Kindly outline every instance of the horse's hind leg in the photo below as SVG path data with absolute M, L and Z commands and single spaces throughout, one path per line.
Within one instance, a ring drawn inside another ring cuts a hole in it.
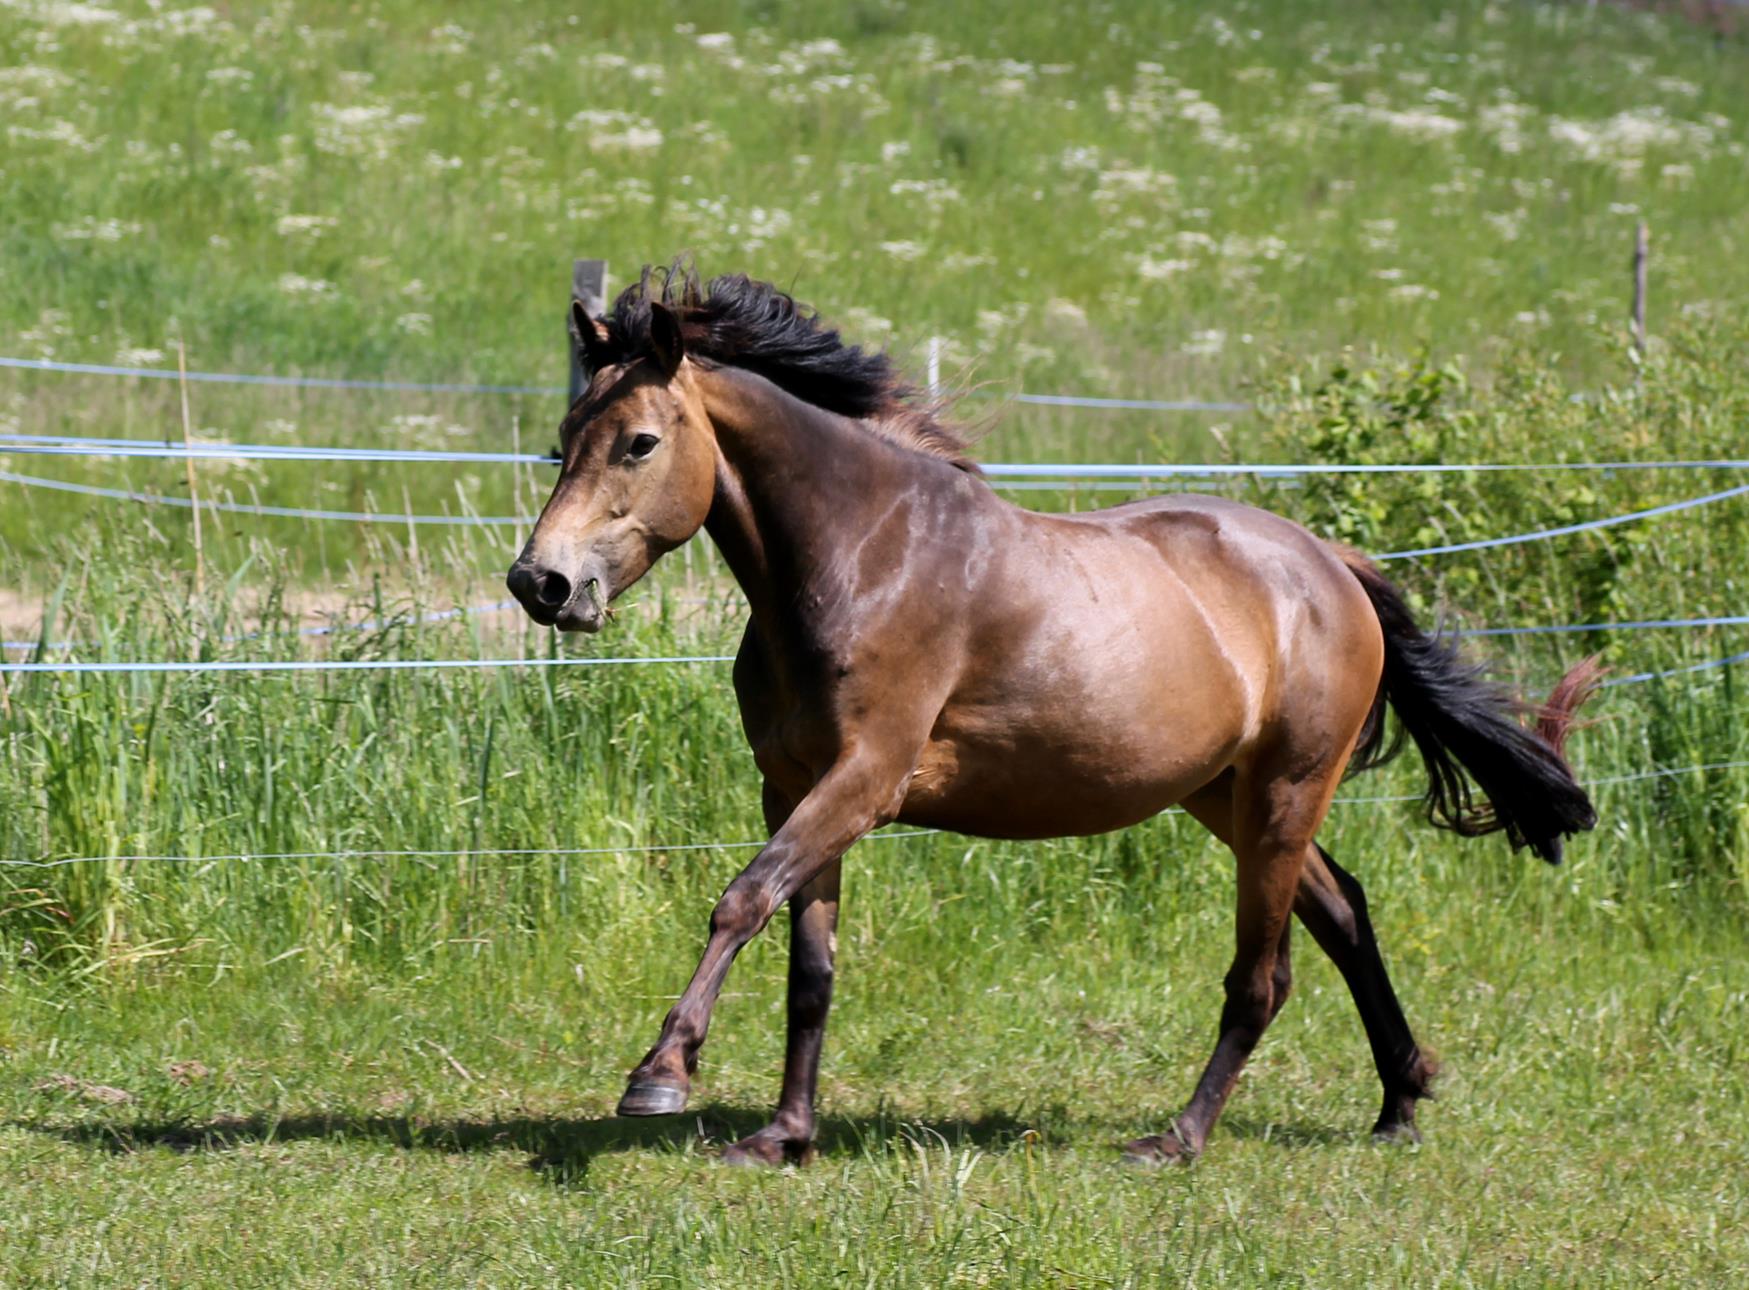
M 1373 1131 L 1378 1138 L 1419 1140 L 1414 1121 L 1417 1100 L 1428 1096 L 1436 1066 L 1418 1047 L 1386 973 L 1367 910 L 1366 898 L 1362 886 L 1315 843 L 1303 869 L 1294 905 L 1296 914 L 1340 970 L 1359 1010 L 1383 1087 L 1383 1107 Z
M 1287 929 L 1309 843 L 1334 791 L 1335 768 L 1327 775 L 1301 773 L 1291 778 L 1266 762 L 1232 777 L 1230 791 L 1206 790 L 1183 805 L 1232 847 L 1237 861 L 1236 955 L 1227 976 L 1217 1044 L 1190 1101 L 1169 1132 L 1132 1141 L 1123 1148 L 1127 1158 L 1148 1164 L 1198 1155 L 1253 1049 L 1285 999 L 1290 980 L 1286 959 Z

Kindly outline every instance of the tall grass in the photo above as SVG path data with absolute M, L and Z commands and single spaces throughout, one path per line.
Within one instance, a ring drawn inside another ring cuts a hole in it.
M 314 958 L 392 964 L 432 943 L 480 929 L 612 923 L 606 900 L 704 901 L 733 864 L 730 855 L 654 849 L 759 838 L 756 778 L 739 732 L 725 664 L 327 673 L 14 677 L 0 721 L 0 854 L 14 860 L 140 856 L 51 869 L 8 868 L 0 936 L 46 961 L 94 962 L 152 947 L 218 940 L 232 955 L 266 957 L 295 942 Z M 704 550 L 669 557 L 610 632 L 580 643 L 535 630 L 518 614 L 487 612 L 420 623 L 428 610 L 492 593 L 510 548 L 505 540 L 466 531 L 417 551 L 395 530 L 373 533 L 347 602 L 331 591 L 322 608 L 367 628 L 306 636 L 293 574 L 308 567 L 261 538 L 217 538 L 205 598 L 164 565 L 178 538 L 147 535 L 121 510 L 61 547 L 56 617 L 44 634 L 79 643 L 37 658 L 520 658 L 576 651 L 636 657 L 732 653 L 741 616 L 731 585 Z M 1738 341 L 1717 333 L 1686 335 L 1634 385 L 1576 400 L 1547 368 L 1515 361 L 1474 391 L 1459 372 L 1352 360 L 1321 380 L 1287 376 L 1266 401 L 1276 451 L 1354 461 L 1513 457 L 1535 443 L 1550 457 L 1728 455 L 1746 393 L 1712 356 Z M 1618 530 L 1390 566 L 1433 614 L 1452 610 L 1463 627 L 1730 614 L 1746 508 L 1726 503 Z M 1714 487 L 1706 472 L 1346 478 L 1253 486 L 1257 499 L 1374 551 L 1537 528 Z M 1573 848 L 1572 889 L 1591 898 L 1742 911 L 1746 769 L 1731 765 L 1605 787 L 1604 828 Z M 1737 709 L 1738 669 L 1723 666 L 1607 690 L 1576 745 L 1582 771 L 1595 781 L 1749 759 Z M 1598 649 L 1619 677 L 1706 662 L 1741 649 L 1741 630 L 1485 639 L 1474 644 L 1532 697 L 1583 651 Z M 1046 848 L 978 846 L 1014 899 L 1002 906 L 1023 928 L 1038 909 L 1069 917 L 1127 885 L 1138 844 L 1122 837 Z M 869 844 L 915 878 L 964 843 L 915 841 Z M 1339 808 L 1333 834 L 1368 836 L 1410 808 L 1376 802 Z M 1463 846 L 1420 841 L 1433 872 L 1465 886 L 1479 880 Z M 1361 797 L 1420 791 L 1419 768 L 1404 765 L 1355 785 Z M 582 856 L 347 856 L 347 852 L 513 852 L 544 848 L 588 849 Z M 1180 825 L 1149 826 L 1173 849 Z

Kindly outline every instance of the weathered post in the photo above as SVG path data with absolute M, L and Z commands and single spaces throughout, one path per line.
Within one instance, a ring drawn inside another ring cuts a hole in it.
M 1643 364 L 1646 357 L 1647 340 L 1645 311 L 1646 307 L 1649 246 L 1649 228 L 1647 222 L 1643 220 L 1637 224 L 1633 265 L 1634 282 L 1632 312 L 1633 344 L 1639 361 Z
M 569 357 L 569 386 L 568 403 L 574 403 L 585 387 L 586 379 L 575 345 L 570 341 L 570 300 L 581 300 L 590 318 L 599 317 L 605 310 L 606 278 L 606 261 L 596 259 L 574 259 L 571 296 L 566 303 L 566 344 Z

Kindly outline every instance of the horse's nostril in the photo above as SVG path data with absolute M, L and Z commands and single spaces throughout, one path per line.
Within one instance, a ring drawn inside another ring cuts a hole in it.
M 571 599 L 573 592 L 572 584 L 564 575 L 556 571 L 518 562 L 510 571 L 507 577 L 508 587 L 540 621 L 547 621 L 547 615 L 556 615 Z
M 571 583 L 563 574 L 556 571 L 547 570 L 535 574 L 533 588 L 536 599 L 543 607 L 554 609 L 562 608 L 571 599 L 572 589 Z

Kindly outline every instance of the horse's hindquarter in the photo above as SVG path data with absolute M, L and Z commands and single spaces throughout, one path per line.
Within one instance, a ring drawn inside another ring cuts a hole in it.
M 1206 498 L 1164 498 L 1076 517 L 1042 516 L 1016 510 L 1010 547 L 971 591 L 971 630 L 956 681 L 920 758 L 900 818 L 974 834 L 1028 838 L 1099 832 L 1135 824 L 1183 798 L 1247 755 L 1278 723 L 1286 690 L 1301 702 L 1319 682 L 1307 669 L 1360 645 L 1375 627 L 1362 595 L 1328 549 L 1295 525 L 1253 508 Z M 1375 668 L 1357 715 L 1343 699 L 1332 726 L 1357 729 L 1377 680 Z

